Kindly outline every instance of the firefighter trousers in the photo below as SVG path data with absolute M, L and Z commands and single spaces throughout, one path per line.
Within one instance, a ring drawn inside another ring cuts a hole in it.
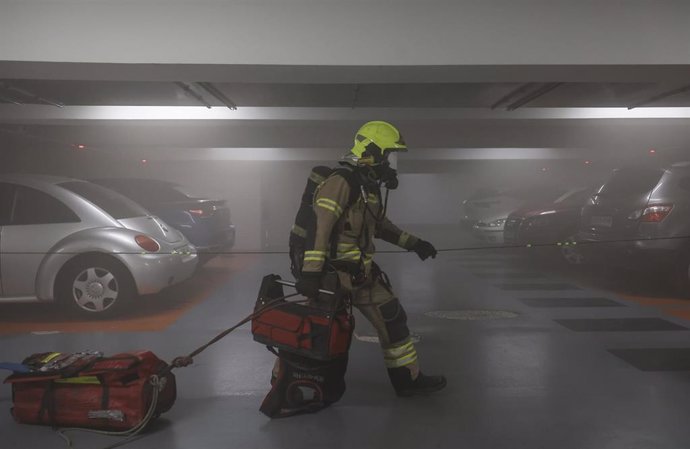
M 353 285 L 351 276 L 346 272 L 336 270 L 339 287 L 347 292 L 354 306 L 362 313 L 373 326 L 377 332 L 384 359 L 385 365 L 387 369 L 406 367 L 411 371 L 412 378 L 416 378 L 419 369 L 417 353 L 408 328 L 406 312 L 395 295 L 387 278 L 384 273 L 376 269 L 366 281 L 358 285 Z M 327 275 L 324 284 L 324 288 L 333 287 L 333 277 Z

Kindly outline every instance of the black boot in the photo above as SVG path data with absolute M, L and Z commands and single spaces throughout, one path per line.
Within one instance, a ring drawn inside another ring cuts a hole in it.
M 426 394 L 438 391 L 444 388 L 447 384 L 445 376 L 428 376 L 420 372 L 415 380 L 412 380 L 411 371 L 406 367 L 388 369 L 389 377 L 397 395 L 403 397 L 407 397 L 419 394 Z

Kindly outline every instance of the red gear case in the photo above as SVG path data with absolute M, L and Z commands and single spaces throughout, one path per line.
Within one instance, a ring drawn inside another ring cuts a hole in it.
M 140 424 L 151 407 L 153 396 L 152 376 L 159 376 L 159 392 L 153 415 L 154 419 L 171 408 L 176 398 L 175 376 L 167 369 L 168 365 L 149 351 L 141 351 L 96 358 L 80 368 L 68 367 L 64 372 L 13 374 L 4 381 L 12 385 L 13 405 L 12 414 L 19 423 L 50 425 L 56 427 L 75 427 L 114 431 L 130 430 Z

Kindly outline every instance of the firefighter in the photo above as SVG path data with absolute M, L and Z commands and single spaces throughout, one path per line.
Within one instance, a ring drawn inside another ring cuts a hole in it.
M 387 277 L 373 260 L 375 249 L 373 239 L 379 238 L 415 253 L 423 260 L 436 257 L 437 252 L 432 244 L 401 230 L 386 218 L 387 195 L 382 195 L 381 188 L 392 189 L 397 187 L 396 171 L 390 167 L 389 156 L 392 152 L 406 151 L 407 147 L 399 131 L 391 124 L 381 121 L 372 121 L 363 125 L 356 134 L 353 148 L 345 155 L 340 164 L 348 170 L 337 169 L 317 187 L 313 201 L 313 207 L 316 218 L 314 235 L 305 249 L 300 275 L 296 284 L 298 292 L 309 298 L 317 298 L 326 271 L 335 269 L 342 288 L 348 293 L 353 303 L 372 324 L 377 331 L 389 377 L 397 395 L 408 396 L 441 390 L 446 384 L 446 377 L 425 375 L 420 371 L 417 353 L 408 329 L 406 313 L 392 289 Z

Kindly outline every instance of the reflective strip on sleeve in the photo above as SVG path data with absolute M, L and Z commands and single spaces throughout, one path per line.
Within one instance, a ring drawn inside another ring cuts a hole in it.
M 358 250 L 348 251 L 338 251 L 337 254 L 337 259 L 342 260 L 359 260 L 361 256 L 361 251 L 357 249 Z
M 408 340 L 407 342 L 394 348 L 384 349 L 384 360 L 387 368 L 396 368 L 410 365 L 416 363 L 418 359 L 414 344 Z
M 403 231 L 399 237 L 397 245 L 401 247 L 405 248 L 411 236 L 411 235 L 406 232 Z
M 317 173 L 313 172 L 310 173 L 309 179 L 316 183 L 317 184 L 321 184 L 326 178 L 322 176 Z
M 304 260 L 305 262 L 309 261 L 313 261 L 320 262 L 325 261 L 326 257 L 326 252 L 324 251 L 313 250 L 309 251 L 305 251 L 305 255 Z
M 292 229 L 292 233 L 298 236 L 303 238 L 307 238 L 307 231 L 303 228 L 297 225 L 293 225 Z
M 316 206 L 326 209 L 333 213 L 336 217 L 340 217 L 343 211 L 339 204 L 335 201 L 330 199 L 324 198 L 319 198 L 316 202 Z
M 377 196 L 373 194 L 369 194 L 368 197 L 368 202 L 371 203 L 377 204 L 379 203 L 378 198 Z

